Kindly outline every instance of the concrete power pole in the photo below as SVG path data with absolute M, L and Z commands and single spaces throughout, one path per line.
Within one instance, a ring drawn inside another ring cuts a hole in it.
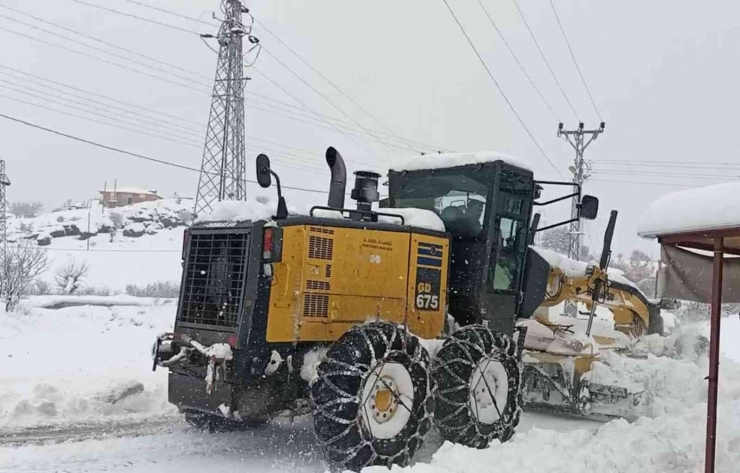
M 582 186 L 589 177 L 590 165 L 584 159 L 584 153 L 586 149 L 605 129 L 605 123 L 601 122 L 598 129 L 588 130 L 584 130 L 584 123 L 581 122 L 576 130 L 565 130 L 563 123 L 560 123 L 558 129 L 558 137 L 564 138 L 574 149 L 576 153 L 573 165 L 569 169 L 573 175 L 573 183 Z M 574 260 L 580 260 L 581 254 L 581 238 L 583 234 L 581 230 L 581 221 L 578 219 L 579 211 L 578 207 L 579 203 L 577 197 L 574 197 L 572 204 L 571 218 L 575 220 L 570 224 L 569 235 L 570 235 L 568 257 Z M 569 300 L 565 302 L 564 311 L 565 315 L 569 317 L 576 317 L 577 313 L 577 304 Z
M 238 0 L 221 0 L 221 11 L 224 16 L 217 35 L 205 34 L 201 38 L 215 38 L 218 43 L 218 60 L 201 169 L 194 211 L 196 215 L 210 212 L 214 203 L 223 200 L 244 200 L 246 196 L 246 184 L 244 98 L 243 90 L 247 79 L 244 76 L 244 66 L 243 38 L 246 37 L 253 46 L 247 53 L 259 46 L 259 40 L 251 35 L 252 21 L 245 25 L 242 21 L 242 14 L 249 14 L 248 9 Z
M 5 161 L 0 159 L 0 267 L 5 269 L 7 253 L 7 212 L 6 191 L 6 187 L 11 184 L 5 170 Z M 0 269 L 0 295 L 4 294 L 4 285 L 2 280 L 3 278 L 4 271 Z

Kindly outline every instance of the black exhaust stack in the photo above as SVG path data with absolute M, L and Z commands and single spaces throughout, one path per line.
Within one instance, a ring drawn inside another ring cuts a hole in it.
M 326 161 L 331 171 L 331 179 L 327 206 L 333 208 L 340 209 L 344 208 L 344 204 L 346 188 L 346 169 L 344 161 L 339 152 L 334 147 L 329 147 L 326 152 Z

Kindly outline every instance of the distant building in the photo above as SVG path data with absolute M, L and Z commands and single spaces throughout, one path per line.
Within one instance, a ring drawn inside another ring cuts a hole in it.
M 119 187 L 121 188 L 100 191 L 102 201 L 104 206 L 111 208 L 135 204 L 137 203 L 155 201 L 161 199 L 157 194 L 156 190 L 148 190 L 139 188 L 127 187 Z

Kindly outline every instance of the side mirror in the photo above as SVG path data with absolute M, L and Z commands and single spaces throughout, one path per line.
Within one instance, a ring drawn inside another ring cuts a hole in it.
M 262 188 L 267 188 L 271 186 L 271 182 L 270 161 L 268 156 L 264 154 L 260 154 L 256 159 L 256 175 L 258 183 Z
M 599 201 L 596 197 L 589 195 L 584 195 L 581 200 L 579 205 L 580 213 L 580 217 L 589 220 L 593 220 L 598 216 Z

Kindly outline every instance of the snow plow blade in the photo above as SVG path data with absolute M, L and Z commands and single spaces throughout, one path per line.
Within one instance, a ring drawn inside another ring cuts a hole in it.
M 589 382 L 587 374 L 593 361 L 598 361 L 598 356 L 584 355 L 576 357 L 534 352 L 525 352 L 523 376 L 523 405 L 525 409 L 556 413 L 588 419 L 603 421 L 619 418 L 633 420 L 649 414 L 651 406 L 648 394 L 644 388 L 613 386 Z

